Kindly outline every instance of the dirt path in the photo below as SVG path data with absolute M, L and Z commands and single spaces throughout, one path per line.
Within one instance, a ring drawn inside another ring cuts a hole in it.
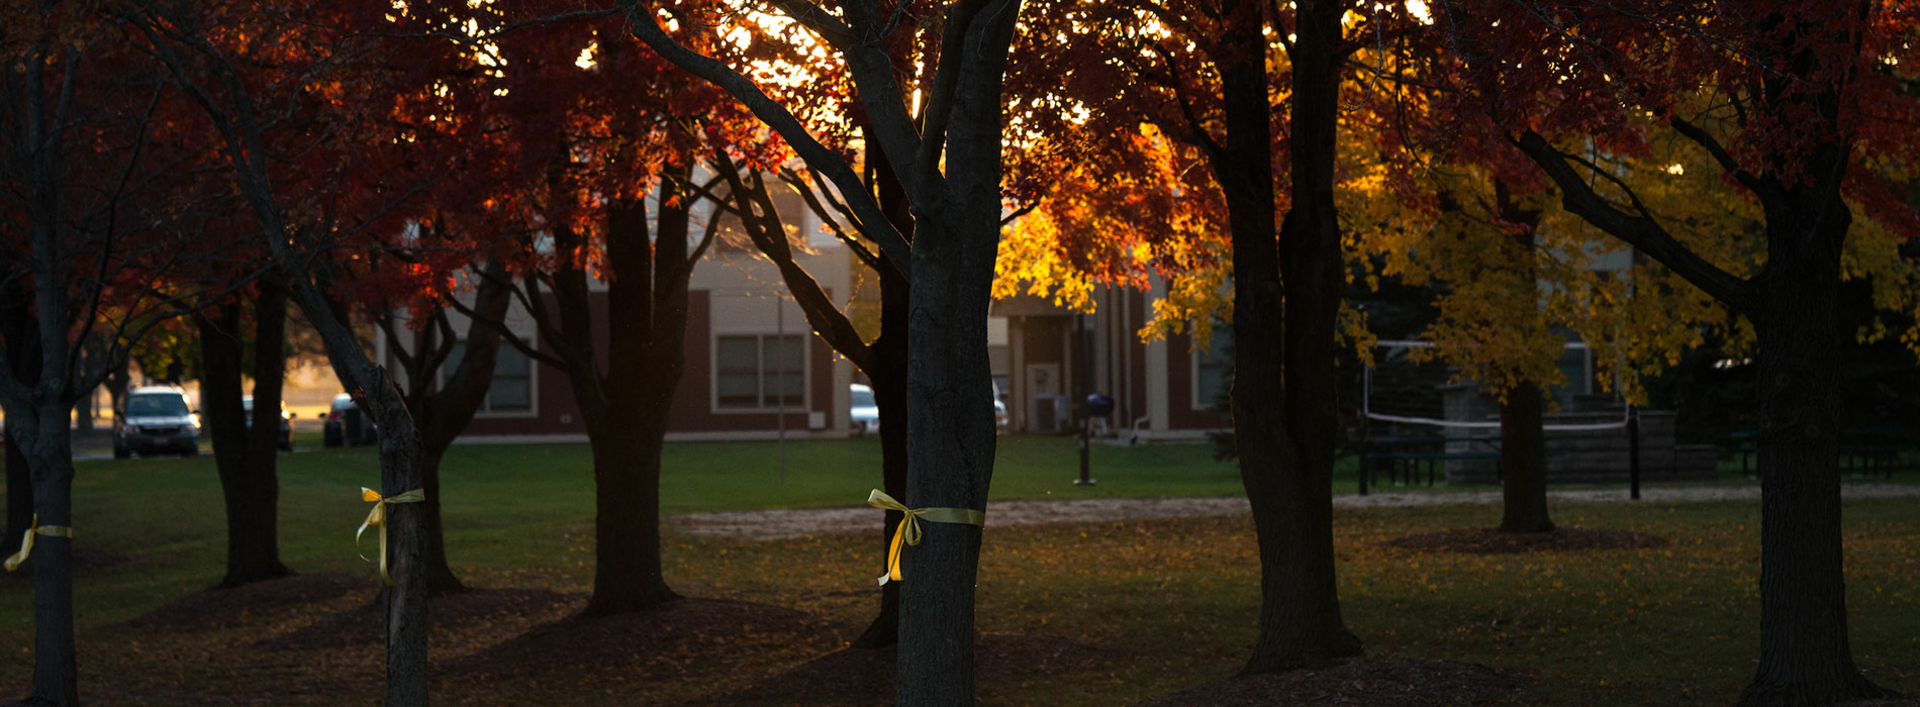
M 994 501 L 989 511 L 989 526 L 1146 520 L 1242 515 L 1248 513 L 1248 502 L 1243 497 L 1214 497 L 1208 498 L 1046 500 Z M 757 538 L 778 538 L 817 534 L 874 532 L 879 510 L 862 506 L 850 507 L 686 514 L 673 518 L 681 530 L 692 534 Z M 1380 493 L 1363 496 L 1341 496 L 1334 498 L 1335 507 L 1404 507 L 1450 504 L 1491 504 L 1500 502 L 1500 491 Z M 1643 489 L 1643 500 L 1656 502 L 1691 502 L 1725 500 L 1758 500 L 1759 486 L 1740 486 Z M 1843 486 L 1844 498 L 1891 498 L 1920 497 L 1920 485 L 1855 483 Z M 1550 498 L 1557 503 L 1595 503 L 1628 501 L 1630 496 L 1625 489 L 1551 491 Z

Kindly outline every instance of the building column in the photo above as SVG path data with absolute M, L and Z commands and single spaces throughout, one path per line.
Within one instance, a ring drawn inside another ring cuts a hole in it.
M 1026 378 L 1024 316 L 1008 316 L 1008 334 L 1009 350 L 1008 357 L 1009 379 L 1008 405 L 1010 418 L 1009 427 L 1016 431 L 1028 431 L 1028 408 L 1030 404 L 1028 385 Z
M 1164 336 L 1147 343 L 1145 354 L 1146 389 L 1144 393 L 1150 430 L 1157 433 L 1169 432 L 1170 406 L 1168 372 L 1168 342 Z M 1160 276 L 1154 274 L 1148 300 L 1166 297 L 1166 284 Z

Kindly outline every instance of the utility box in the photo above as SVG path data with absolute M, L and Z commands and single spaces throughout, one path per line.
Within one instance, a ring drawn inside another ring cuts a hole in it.
M 1068 419 L 1068 414 L 1065 397 L 1057 394 L 1035 395 L 1032 400 L 1029 431 L 1039 433 L 1058 433 L 1064 429 Z

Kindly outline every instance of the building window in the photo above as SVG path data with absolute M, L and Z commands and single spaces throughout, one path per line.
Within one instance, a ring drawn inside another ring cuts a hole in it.
M 1194 350 L 1195 368 L 1193 409 L 1226 409 L 1233 370 L 1233 340 L 1231 327 L 1217 326 L 1213 330 L 1208 348 Z
M 491 383 L 488 392 L 479 409 L 478 413 L 502 413 L 531 412 L 533 408 L 533 369 L 531 359 L 517 347 L 503 342 L 498 346 Z M 453 375 L 465 353 L 464 342 L 456 342 L 440 369 L 442 385 Z
M 716 353 L 716 405 L 725 409 L 750 409 L 799 408 L 805 406 L 805 345 L 802 335 L 717 336 Z

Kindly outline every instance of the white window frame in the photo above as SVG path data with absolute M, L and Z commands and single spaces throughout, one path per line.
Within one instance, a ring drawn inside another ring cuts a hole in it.
M 1226 329 L 1216 326 L 1210 339 L 1208 348 L 1204 351 L 1197 345 L 1197 341 L 1189 348 L 1190 356 L 1189 366 L 1190 372 L 1189 396 L 1191 400 L 1190 409 L 1196 411 L 1210 411 L 1215 401 L 1200 396 L 1200 363 L 1203 356 L 1214 347 L 1220 345 L 1223 332 L 1230 337 L 1231 329 Z
M 489 388 L 474 416 L 475 419 L 523 419 L 539 417 L 540 401 L 539 375 L 540 363 L 536 358 L 514 349 L 528 360 L 529 407 L 524 410 L 491 410 L 491 394 L 492 378 L 489 379 Z M 457 366 L 459 362 L 450 355 L 442 364 L 436 372 L 436 387 L 444 386 L 447 375 L 451 373 L 449 366 Z M 498 345 L 503 350 L 515 347 L 503 339 Z M 464 350 L 466 339 L 460 339 L 456 343 Z
M 806 333 L 790 332 L 783 335 L 777 332 L 731 332 L 715 332 L 710 336 L 709 371 L 708 382 L 710 411 L 714 414 L 780 414 L 782 407 L 765 405 L 766 368 L 764 359 L 765 341 L 783 336 L 798 339 L 801 347 L 801 403 L 783 408 L 788 413 L 812 411 L 812 337 Z M 760 403 L 756 406 L 723 406 L 719 403 L 720 353 L 719 341 L 724 338 L 751 338 L 755 340 L 755 352 L 762 358 L 757 363 L 757 377 L 762 391 L 755 397 Z

